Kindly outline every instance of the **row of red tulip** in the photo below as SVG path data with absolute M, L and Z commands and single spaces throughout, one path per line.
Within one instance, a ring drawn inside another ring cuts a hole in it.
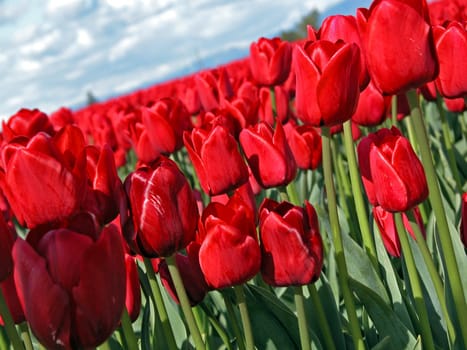
M 0 286 L 15 322 L 27 321 L 38 340 L 50 349 L 92 347 L 104 342 L 119 325 L 124 306 L 135 321 L 142 303 L 133 254 L 153 259 L 175 255 L 192 305 L 200 302 L 208 291 L 243 284 L 260 272 L 264 281 L 273 286 L 305 285 L 318 280 L 323 262 L 323 247 L 316 211 L 308 201 L 301 206 L 265 198 L 257 209 L 255 196 L 265 189 L 282 188 L 294 181 L 299 170 L 317 169 L 322 161 L 321 126 L 338 133 L 347 120 L 355 122 L 354 141 L 362 136 L 357 126 L 379 126 L 391 112 L 390 99 L 397 94 L 401 118 L 409 112 L 405 92 L 416 88 L 428 101 L 441 94 L 451 111 L 464 111 L 467 88 L 467 53 L 466 8 L 459 1 L 448 1 L 451 12 L 437 2 L 428 6 L 424 0 L 376 0 L 369 9 L 358 9 L 356 16 L 333 16 L 325 19 L 319 31 L 309 28 L 307 40 L 292 44 L 279 39 L 262 38 L 252 44 L 249 58 L 72 112 L 64 108 L 48 116 L 37 110 L 22 109 L 3 124 L 0 164 L 0 187 L 3 193 L 0 220 Z M 388 252 L 397 257 L 401 252 L 391 213 L 413 210 L 428 197 L 428 187 L 423 166 L 407 138 L 397 128 L 381 129 L 362 138 L 357 149 L 362 181 Z M 168 290 L 177 298 L 164 259 L 152 261 Z M 467 196 L 463 196 L 461 235 L 467 245 Z M 122 184 L 116 168 L 128 165 L 135 166 Z M 187 153 L 193 172 L 184 171 L 189 161 L 180 157 L 180 149 Z M 137 155 L 137 164 L 127 164 L 130 149 Z M 13 221 L 26 231 L 25 238 L 17 235 Z M 201 189 L 210 200 L 202 201 Z M 169 156 L 180 159 L 177 165 Z

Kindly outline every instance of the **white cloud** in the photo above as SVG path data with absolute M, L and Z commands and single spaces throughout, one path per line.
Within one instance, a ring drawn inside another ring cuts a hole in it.
M 11 115 L 21 108 L 40 108 L 49 113 L 63 105 L 73 107 L 85 100 L 86 91 L 91 91 L 99 98 L 125 93 L 143 86 L 184 74 L 215 64 L 221 64 L 248 54 L 249 44 L 261 36 L 270 36 L 288 27 L 314 7 L 322 10 L 345 0 L 290 0 L 286 1 L 278 0 L 137 0 L 133 1 L 113 0 L 50 0 L 23 7 L 30 2 L 20 0 L 24 10 L 15 12 L 19 17 L 15 19 L 17 27 L 0 33 L 0 68 L 2 85 L 9 88 L 0 90 L 0 118 Z M 364 6 L 371 0 L 357 0 L 354 6 Z M 15 0 L 5 0 L 11 7 Z

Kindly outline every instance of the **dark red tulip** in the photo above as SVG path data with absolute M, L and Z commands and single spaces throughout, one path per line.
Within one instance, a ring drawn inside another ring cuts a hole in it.
M 260 206 L 260 222 L 259 227 L 262 257 L 261 272 L 264 281 L 273 286 L 305 285 L 317 280 L 321 272 L 323 261 L 323 246 L 320 234 L 317 215 L 310 203 L 306 202 L 304 207 L 295 206 L 287 202 L 278 203 L 266 198 Z
M 289 74 L 292 58 L 292 48 L 291 44 L 277 37 L 270 39 L 262 37 L 256 42 L 251 43 L 250 48 L 250 56 L 249 61 L 252 75 L 255 81 L 260 85 L 271 86 L 283 83 L 287 78 Z
M 394 212 L 406 211 L 423 202 L 428 197 L 428 189 L 424 169 L 408 140 L 402 136 L 399 130 L 394 127 L 390 129 L 382 129 L 363 138 L 358 146 L 358 159 L 363 183 L 370 203 L 375 206 L 379 205 L 387 211 Z
M 132 256 L 128 254 L 125 254 L 126 287 L 125 306 L 128 312 L 131 321 L 134 322 L 138 318 L 141 308 L 141 290 L 138 272 L 137 270 L 136 259 Z
M 96 347 L 107 339 L 119 325 L 125 302 L 125 268 L 123 247 L 119 231 L 114 225 L 108 225 L 97 235 L 98 239 L 94 240 L 95 233 L 90 235 L 65 229 L 58 229 L 47 232 L 41 239 L 32 243 L 17 238 L 13 250 L 14 266 L 14 276 L 19 299 L 30 327 L 37 339 L 49 349 L 63 349 Z
M 270 125 L 264 122 L 260 122 L 256 125 L 242 130 L 239 137 L 241 145 L 250 168 L 255 178 L 263 188 L 288 185 L 295 177 L 297 169 L 296 164 L 286 138 L 282 125 L 278 122 L 274 132 Z
M 397 0 L 375 0 L 369 10 L 361 9 L 357 12 L 357 21 L 364 50 L 368 69 L 371 78 L 377 87 L 385 94 L 391 95 L 405 92 L 412 88 L 417 88 L 436 78 L 438 71 L 438 62 L 430 22 L 427 4 L 425 0 L 413 0 L 409 1 Z
M 437 89 L 442 97 L 453 98 L 463 97 L 467 92 L 467 60 L 458 58 L 467 56 L 467 33 L 465 25 L 459 22 L 450 22 L 446 27 L 440 26 L 433 27 L 433 31 L 434 35 L 439 62 L 439 75 L 435 81 Z
M 191 305 L 194 306 L 201 302 L 204 298 L 209 290 L 199 263 L 199 252 L 200 246 L 198 242 L 192 241 L 187 247 L 187 256 L 179 253 L 175 254 L 176 263 L 178 268 Z M 166 262 L 167 261 L 163 260 L 159 263 L 159 273 L 162 283 L 169 294 L 176 303 L 180 303 Z
M 219 125 L 214 127 L 209 131 L 197 128 L 193 129 L 191 133 L 187 132 L 184 135 L 184 142 L 190 158 L 203 190 L 210 195 L 216 195 L 228 192 L 234 189 L 248 181 L 248 169 L 239 149 L 238 143 L 225 127 Z
M 129 202 L 130 212 L 122 214 L 122 226 L 125 237 L 131 249 L 146 257 L 164 257 L 169 256 L 184 248 L 194 239 L 199 215 L 196 201 L 191 188 L 183 174 L 175 163 L 169 159 L 162 156 L 150 166 L 142 167 L 133 172 L 126 178 L 124 186 Z
M 283 126 L 287 140 L 298 168 L 303 169 L 316 169 L 321 164 L 322 154 L 322 143 L 321 136 L 318 130 L 310 125 L 297 125 L 293 122 L 289 122 Z
M 210 203 L 203 212 L 200 224 L 200 237 L 201 247 L 199 253 L 199 262 L 207 283 L 211 288 L 219 289 L 241 284 L 246 282 L 259 272 L 261 262 L 260 249 L 257 239 L 255 222 L 249 206 L 238 201 L 229 201 L 227 205 L 216 203 Z
M 14 242 L 16 238 L 16 232 L 13 225 L 7 221 L 2 213 L 0 213 L 0 282 L 6 279 L 10 275 L 13 270 L 13 262 L 11 252 Z
M 467 192 L 464 192 L 462 196 L 461 214 L 460 233 L 461 239 L 463 243 L 465 248 L 467 249 Z
M 305 123 L 317 127 L 340 124 L 350 119 L 357 106 L 360 91 L 359 82 L 361 67 L 359 47 L 353 43 L 346 43 L 339 41 L 334 43 L 326 40 L 308 41 L 302 46 L 296 44 L 294 52 L 294 67 L 296 74 L 296 109 L 297 117 Z
M 383 243 L 389 254 L 395 257 L 400 257 L 401 253 L 401 246 L 394 219 L 394 214 L 385 210 L 379 206 L 373 207 L 373 216 L 380 232 Z M 425 236 L 425 232 L 423 223 L 420 212 L 416 206 L 412 211 L 419 227 L 423 235 Z M 406 214 L 402 212 L 402 216 L 405 229 L 409 232 L 413 239 L 415 239 L 414 233 Z
M 0 288 L 4 298 L 9 311 L 15 324 L 19 324 L 25 321 L 25 316 L 20 302 L 18 296 L 14 279 L 14 275 L 12 271 L 7 278 L 0 282 Z M 0 314 L 0 326 L 4 326 L 4 322 Z

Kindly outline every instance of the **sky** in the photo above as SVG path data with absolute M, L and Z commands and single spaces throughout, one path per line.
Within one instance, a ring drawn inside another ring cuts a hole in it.
M 37 108 L 49 114 L 63 106 L 77 108 L 85 103 L 87 92 L 91 92 L 99 100 L 117 96 L 167 80 L 219 65 L 248 55 L 250 43 L 262 36 L 272 37 L 284 30 L 292 28 L 302 17 L 315 8 L 320 12 L 321 19 L 332 14 L 354 14 L 357 7 L 369 7 L 371 0 L 155 0 L 0 0 L 0 121 L 8 118 L 21 108 Z

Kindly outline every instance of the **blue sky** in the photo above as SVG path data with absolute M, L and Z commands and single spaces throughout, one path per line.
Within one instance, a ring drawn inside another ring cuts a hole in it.
M 132 0 L 0 0 L 0 119 L 7 118 L 21 108 L 38 108 L 49 114 L 61 106 L 76 107 L 85 101 L 86 92 L 91 91 L 99 99 L 120 95 L 145 86 L 227 62 L 247 55 L 250 43 L 262 36 L 271 37 L 283 30 L 291 28 L 305 13 L 316 7 L 323 16 L 334 14 L 355 14 L 356 7 L 369 7 L 371 0 L 234 0 Z

